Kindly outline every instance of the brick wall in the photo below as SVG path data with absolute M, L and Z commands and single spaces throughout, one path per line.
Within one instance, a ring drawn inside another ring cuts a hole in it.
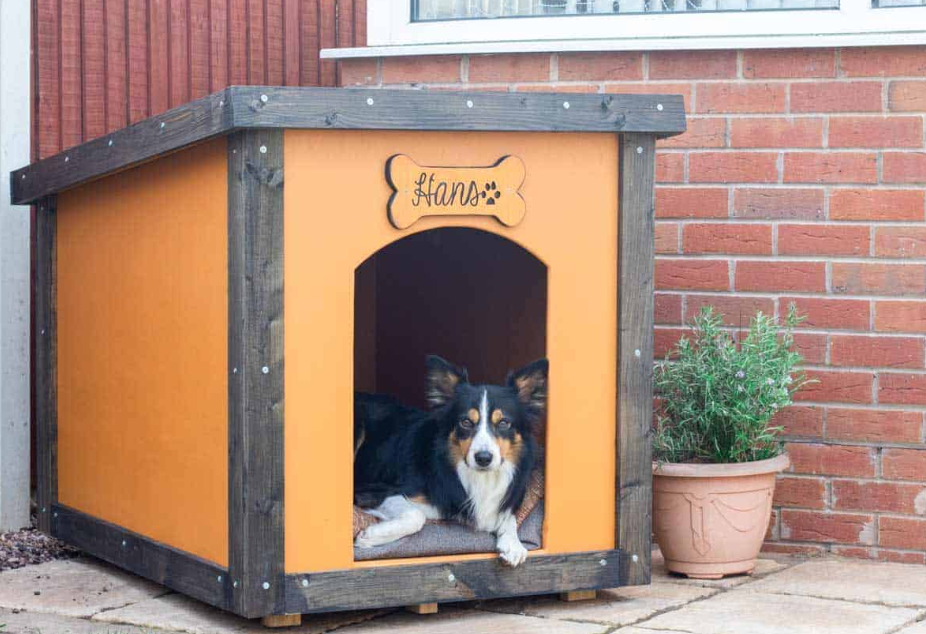
M 798 396 L 800 402 L 782 415 L 794 467 L 779 479 L 767 549 L 778 551 L 833 551 L 844 555 L 926 563 L 926 370 L 926 235 L 924 117 L 926 110 L 926 47 L 876 49 L 540 54 L 347 60 L 341 64 L 343 85 L 515 91 L 638 92 L 682 93 L 689 113 L 687 134 L 660 142 L 657 158 L 656 225 L 656 349 L 661 357 L 682 331 L 682 323 L 708 302 L 724 312 L 731 327 L 738 326 L 757 310 L 782 315 L 791 301 L 808 317 L 797 340 L 815 384 Z

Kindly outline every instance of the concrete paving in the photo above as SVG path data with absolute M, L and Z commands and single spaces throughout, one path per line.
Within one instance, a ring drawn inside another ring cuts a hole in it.
M 926 566 L 861 562 L 831 558 L 806 560 L 777 557 L 761 559 L 754 574 L 717 581 L 690 580 L 666 573 L 659 553 L 654 553 L 653 585 L 603 591 L 595 601 L 564 603 L 552 596 L 443 605 L 438 615 L 416 616 L 397 609 L 305 616 L 301 627 L 277 630 L 286 634 L 320 634 L 337 630 L 339 634 L 377 634 L 384 631 L 402 634 L 537 634 L 798 634 L 926 634 Z M 89 558 L 47 563 L 0 574 L 0 634 L 269 634 L 257 623 L 221 612 Z

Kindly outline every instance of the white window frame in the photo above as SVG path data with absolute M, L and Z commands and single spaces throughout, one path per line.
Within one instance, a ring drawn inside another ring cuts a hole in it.
M 369 0 L 367 9 L 368 45 L 364 47 L 322 50 L 322 58 L 475 53 L 685 49 L 831 47 L 926 44 L 926 6 L 872 8 L 870 0 L 841 0 L 839 9 L 780 9 L 774 10 L 678 12 L 509 17 L 412 22 L 411 17 L 411 0 Z

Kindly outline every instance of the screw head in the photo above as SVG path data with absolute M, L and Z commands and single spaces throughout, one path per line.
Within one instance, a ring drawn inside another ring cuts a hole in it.
M 663 109 L 663 105 L 660 103 L 656 105 L 657 112 L 658 111 L 662 111 Z
M 260 146 L 259 150 L 261 154 L 266 154 L 267 152 L 267 147 L 263 145 L 261 146 Z
M 570 104 L 568 101 L 564 101 L 566 102 L 563 102 L 563 107 L 564 109 L 568 109 L 570 108 Z
M 113 141 L 111 138 L 108 142 L 108 146 L 110 147 L 113 146 Z
M 264 590 L 268 590 L 270 587 L 270 583 L 268 582 L 263 582 L 262 587 Z
M 222 576 L 220 575 L 218 576 L 217 577 L 217 582 L 221 583 L 222 581 Z
M 46 507 L 42 507 L 41 512 L 44 513 L 46 512 Z
M 639 559 L 638 555 L 634 554 L 633 556 L 632 554 L 632 560 L 635 564 L 636 563 L 640 560 Z
M 233 582 L 233 588 L 237 588 L 239 586 L 239 582 L 236 580 L 234 581 Z
M 374 105 L 374 100 L 371 96 L 370 98 L 367 98 L 366 103 L 371 106 Z
M 634 352 L 634 356 L 638 358 L 642 357 L 641 356 L 641 352 L 639 349 L 635 349 Z
M 21 179 L 24 179 L 22 180 L 26 179 L 26 174 L 22 174 Z
M 269 99 L 268 95 L 264 94 L 263 93 L 260 97 L 261 102 L 263 103 L 267 103 L 269 100 Z
M 466 101 L 466 105 L 468 108 L 472 108 L 473 106 L 473 102 L 472 100 L 468 100 Z
M 638 154 L 642 154 L 643 150 L 643 148 L 638 146 L 636 149 L 636 151 Z
M 605 566 L 607 565 L 607 561 L 605 559 L 601 559 L 599 562 L 599 563 L 601 566 Z
M 166 126 L 166 124 L 165 122 L 161 122 L 159 127 L 162 129 Z
M 122 547 L 126 547 L 127 543 L 126 540 L 122 540 L 121 545 Z
M 58 513 L 56 511 L 54 514 L 53 512 L 53 517 L 57 518 L 58 517 Z
M 233 369 L 233 374 L 237 374 L 238 370 L 237 366 L 236 368 L 235 366 Z
M 455 576 L 453 573 L 449 573 L 448 576 L 448 581 L 451 583 L 455 582 Z
M 261 370 L 263 374 L 268 374 L 269 372 L 269 367 L 267 366 L 263 366 Z
M 304 587 L 304 588 L 309 586 L 309 582 L 307 579 L 303 579 L 301 582 L 302 587 Z
M 69 156 L 65 156 L 64 161 L 65 163 L 69 162 Z

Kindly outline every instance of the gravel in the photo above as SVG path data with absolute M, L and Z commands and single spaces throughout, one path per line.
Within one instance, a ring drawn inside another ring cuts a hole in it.
M 80 551 L 61 542 L 32 528 L 28 528 L 17 531 L 0 533 L 0 571 L 23 567 L 27 565 L 36 564 L 58 559 L 72 558 L 78 556 Z

